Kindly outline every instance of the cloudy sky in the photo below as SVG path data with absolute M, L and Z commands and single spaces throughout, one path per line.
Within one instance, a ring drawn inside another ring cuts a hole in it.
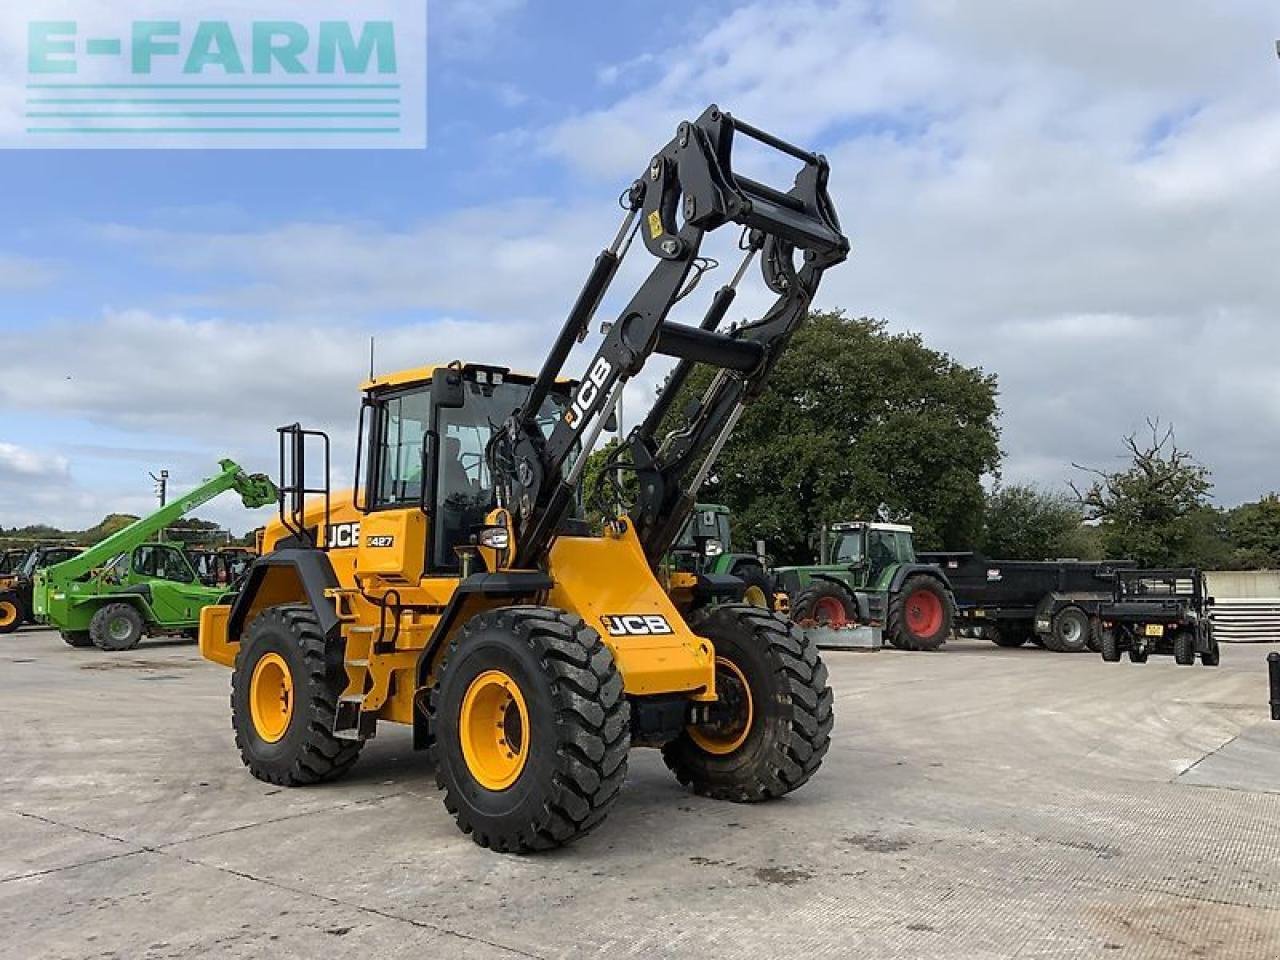
M 1005 479 L 1061 486 L 1073 461 L 1108 465 L 1122 436 L 1153 415 L 1175 423 L 1181 441 L 1214 470 L 1217 500 L 1228 505 L 1280 487 L 1280 168 L 1280 6 L 1272 0 L 1037 0 L 920 0 L 672 5 L 632 2 L 572 5 L 500 0 L 431 0 L 429 146 L 425 152 L 0 152 L 0 523 L 92 524 L 108 511 L 146 511 L 152 504 L 148 471 L 167 466 L 180 488 L 210 473 L 221 455 L 273 472 L 276 425 L 301 420 L 349 439 L 372 334 L 381 370 L 467 357 L 535 367 L 597 252 L 617 227 L 615 198 L 680 121 L 711 103 L 828 154 L 837 206 L 856 253 L 825 281 L 819 304 L 880 318 L 1000 377 Z M 202 512 L 242 530 L 258 522 L 228 500 Z M 351 472 L 345 457 L 334 464 L 337 483 Z M 638 383 L 627 397 L 637 411 L 645 389 Z

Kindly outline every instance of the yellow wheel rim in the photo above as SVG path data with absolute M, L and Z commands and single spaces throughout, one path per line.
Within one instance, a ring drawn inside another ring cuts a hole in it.
M 726 657 L 716 656 L 716 687 L 720 699 L 730 701 L 735 707 L 732 719 L 714 724 L 704 724 L 687 728 L 690 737 L 697 746 L 709 753 L 719 756 L 731 754 L 743 745 L 751 732 L 754 716 L 753 702 L 750 685 L 741 669 Z
M 267 653 L 255 665 L 250 685 L 250 709 L 255 730 L 265 742 L 274 743 L 282 739 L 287 731 L 292 717 L 294 704 L 293 684 L 290 670 L 284 659 L 277 653 Z
M 744 593 L 744 601 L 748 604 L 752 606 L 764 609 L 768 609 L 768 601 L 764 590 L 757 585 L 752 585 L 747 587 Z
M 9 601 L 0 602 L 0 627 L 6 627 L 11 625 L 18 619 L 18 611 L 16 606 Z
M 529 739 L 529 717 L 525 700 L 518 686 L 510 676 L 499 670 L 489 670 L 478 675 L 471 683 L 464 697 L 459 718 L 459 733 L 464 760 L 473 778 L 484 788 L 493 791 L 505 790 L 519 778 L 527 760 Z

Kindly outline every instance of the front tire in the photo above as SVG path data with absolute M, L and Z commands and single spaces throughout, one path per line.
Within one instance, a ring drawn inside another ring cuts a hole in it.
M 1208 650 L 1201 653 L 1201 663 L 1205 666 L 1215 667 L 1219 665 L 1220 661 L 1220 650 L 1218 640 L 1211 632 L 1209 636 L 1208 646 Z
M 1140 648 L 1136 643 L 1129 648 L 1128 653 L 1130 662 L 1137 664 L 1146 663 L 1149 655 L 1148 651 L 1145 647 Z
M 86 648 L 94 645 L 93 641 L 90 635 L 89 631 L 60 631 L 61 637 L 66 644 L 74 648 Z
M 663 748 L 663 758 L 678 780 L 699 795 L 736 802 L 755 802 L 781 796 L 805 784 L 819 768 L 829 747 L 833 720 L 833 694 L 827 683 L 827 671 L 815 646 L 797 625 L 747 605 L 723 605 L 693 625 L 696 633 L 712 641 L 717 663 L 717 691 L 724 709 L 714 722 L 690 727 Z
M 997 626 L 989 625 L 983 628 L 983 635 L 998 646 L 1004 648 L 1016 648 L 1025 644 L 1030 638 L 1028 632 L 1025 627 L 1011 623 Z
M 827 579 L 815 579 L 797 596 L 790 609 L 790 619 L 798 624 L 842 627 L 857 622 L 857 605 L 849 591 L 843 585 Z
M 771 611 L 775 610 L 774 587 L 771 580 L 762 567 L 756 564 L 748 564 L 741 566 L 736 572 L 736 576 L 744 582 L 743 602 L 755 607 Z
M 929 651 L 938 649 L 944 644 L 950 633 L 953 614 L 950 598 L 941 583 L 933 577 L 918 574 L 908 577 L 890 601 L 886 625 L 886 635 L 893 647 L 903 650 Z
M 21 602 L 13 594 L 0 596 L 0 636 L 15 632 L 21 625 L 24 619 Z
M 335 779 L 346 773 L 358 758 L 363 742 L 338 739 L 332 734 L 337 703 L 346 684 L 342 644 L 328 644 L 313 610 L 307 605 L 283 605 L 268 608 L 251 622 L 238 651 L 232 677 L 231 706 L 235 742 L 245 766 L 258 779 L 281 786 L 297 787 Z
M 1112 663 L 1121 661 L 1121 653 L 1117 633 L 1112 629 L 1103 628 L 1100 635 L 1100 650 L 1103 661 Z
M 144 632 L 144 622 L 142 616 L 132 605 L 125 603 L 112 603 L 104 606 L 95 612 L 90 622 L 89 634 L 93 644 L 103 651 L 117 652 L 135 649 L 142 639 Z
M 626 774 L 630 735 L 630 706 L 623 693 L 623 681 L 609 648 L 580 617 L 551 607 L 525 606 L 493 610 L 475 616 L 454 634 L 429 703 L 434 736 L 431 753 L 446 808 L 454 815 L 460 829 L 481 846 L 505 852 L 527 852 L 555 848 L 580 838 L 601 823 L 617 798 Z

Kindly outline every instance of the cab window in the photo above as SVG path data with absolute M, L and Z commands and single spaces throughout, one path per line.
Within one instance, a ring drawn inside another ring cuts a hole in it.
M 837 538 L 833 547 L 832 564 L 852 564 L 862 559 L 862 534 L 860 530 L 842 532 Z
M 371 504 L 376 508 L 393 508 L 419 504 L 423 489 L 423 442 L 430 428 L 430 400 L 428 391 L 420 389 L 387 399 L 381 407 L 381 424 L 375 425 L 376 435 L 381 437 L 379 460 Z
M 183 553 L 175 548 L 164 546 L 143 546 L 136 549 L 133 556 L 133 572 L 139 575 L 183 583 L 193 582 L 194 575 Z

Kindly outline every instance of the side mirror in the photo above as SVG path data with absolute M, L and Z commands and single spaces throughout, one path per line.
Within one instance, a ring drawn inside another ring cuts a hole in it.
M 603 429 L 607 432 L 614 433 L 619 433 L 619 423 L 615 407 L 609 414 L 605 421 Z
M 763 539 L 755 541 L 755 551 L 757 556 L 762 558 L 768 555 L 766 542 Z
M 1205 600 L 1205 606 L 1211 607 L 1216 605 L 1216 599 L 1212 596 L 1208 596 Z
M 433 373 L 431 392 L 433 405 L 438 408 L 462 408 L 465 403 L 465 392 L 462 374 L 460 370 L 450 367 L 437 368 Z

